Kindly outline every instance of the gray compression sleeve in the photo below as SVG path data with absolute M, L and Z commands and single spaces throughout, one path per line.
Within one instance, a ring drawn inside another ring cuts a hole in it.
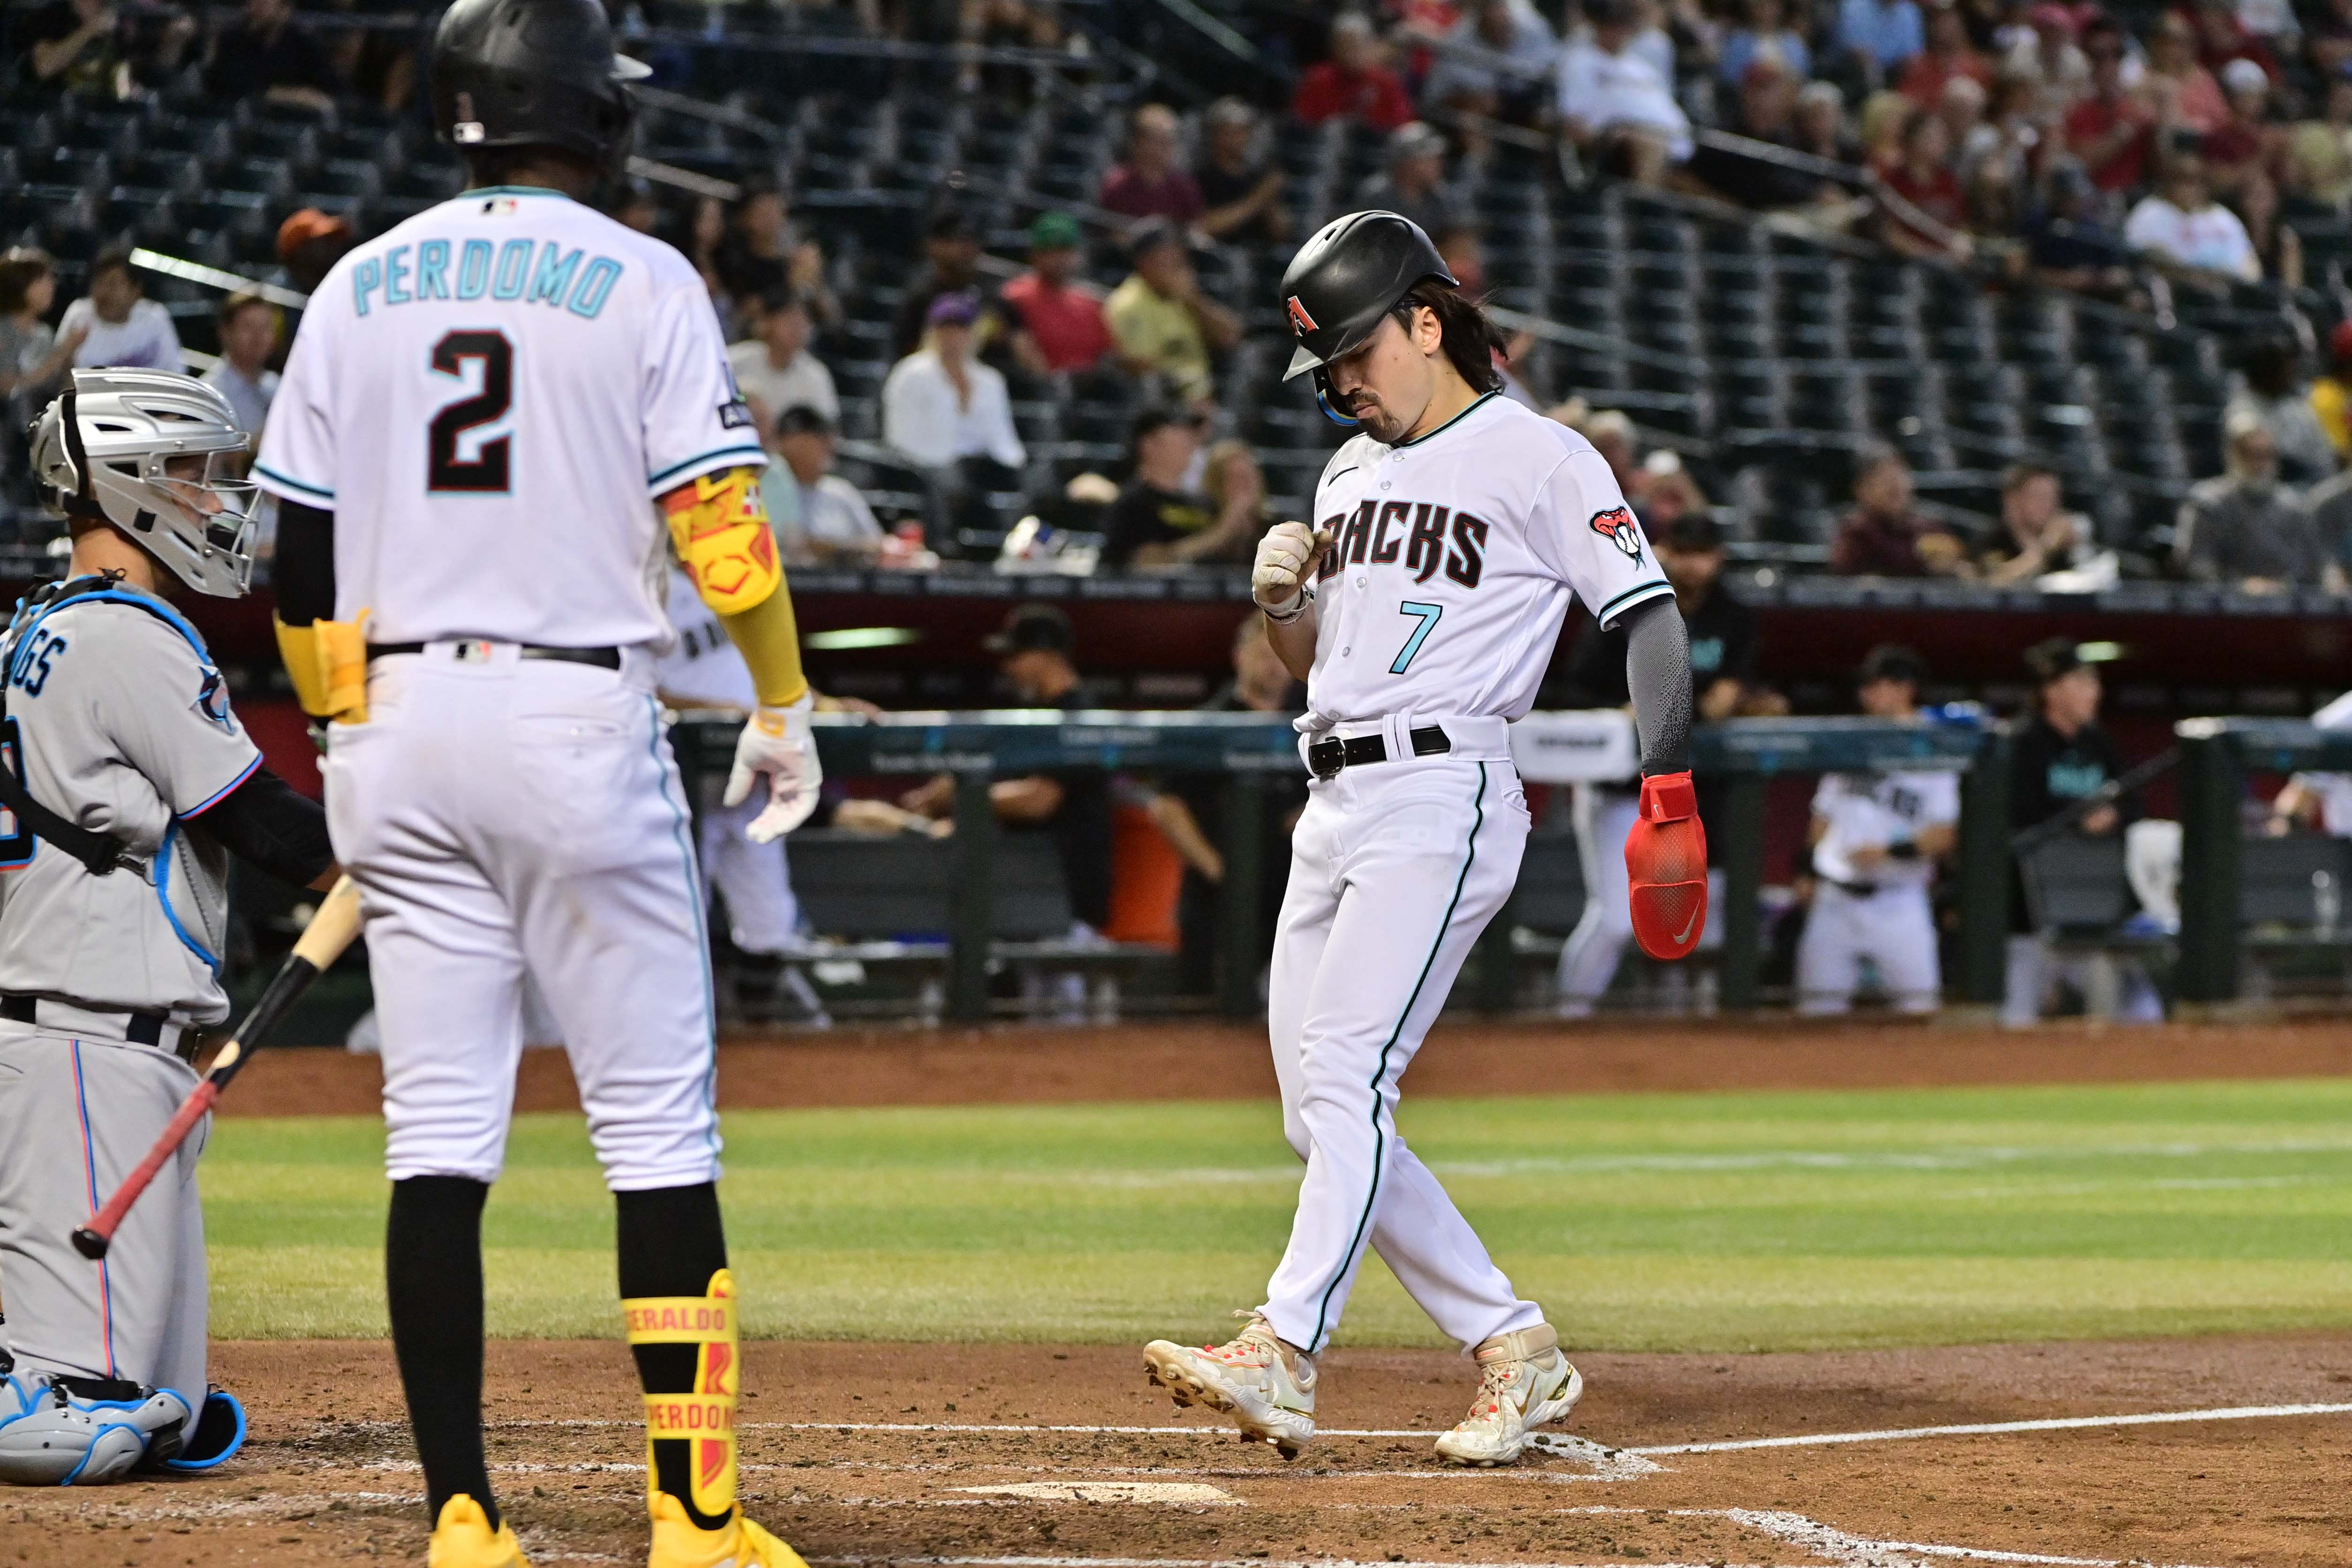
M 1627 635 L 1627 689 L 1631 695 L 1640 742 L 1641 770 L 1644 776 L 1687 771 L 1693 701 L 1687 637 L 1683 618 L 1673 597 L 1662 596 L 1630 609 L 1620 621 Z

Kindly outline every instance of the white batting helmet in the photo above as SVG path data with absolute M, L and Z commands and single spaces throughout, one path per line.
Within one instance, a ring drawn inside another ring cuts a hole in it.
M 241 597 L 251 581 L 255 486 L 242 479 L 236 459 L 250 445 L 221 392 L 184 374 L 142 369 L 75 370 L 70 388 L 45 408 L 32 430 L 32 465 L 39 481 L 58 490 L 60 506 L 71 519 L 107 522 L 122 531 L 194 591 L 213 596 Z

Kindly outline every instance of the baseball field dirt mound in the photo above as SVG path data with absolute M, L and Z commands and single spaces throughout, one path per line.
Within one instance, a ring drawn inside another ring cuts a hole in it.
M 1441 1025 L 1411 1067 L 1406 1083 L 1414 1096 L 1857 1088 L 2352 1076 L 2352 1032 L 2338 1024 L 2114 1027 L 2053 1026 L 2024 1031 L 1892 1024 L 1750 1019 L 1704 1024 L 1580 1025 L 1450 1021 Z M 961 1030 L 846 1029 L 732 1038 L 721 1047 L 719 1080 L 722 1108 L 990 1104 L 1183 1099 L 1271 1100 L 1276 1088 L 1262 1025 L 1140 1024 L 1097 1027 Z M 221 1106 L 226 1115 L 370 1114 L 381 1108 L 378 1060 L 334 1049 L 276 1050 L 257 1063 Z M 525 1052 L 516 1106 L 521 1111 L 576 1109 L 577 1095 L 561 1050 Z
M 1321 1436 L 1293 1464 L 1152 1394 L 1127 1347 L 749 1343 L 743 1490 L 752 1510 L 817 1563 L 950 1562 L 980 1568 L 1288 1563 L 1769 1564 L 1777 1568 L 1919 1568 L 1954 1561 L 2336 1568 L 2352 1559 L 2352 1334 L 2330 1334 L 1759 1356 L 1580 1356 L 1591 1392 L 1560 1437 L 1512 1470 L 1465 1473 L 1434 1465 L 1429 1438 L 1460 1415 L 1473 1383 L 1461 1361 L 1436 1352 L 1340 1351 L 1327 1358 Z M 314 1340 L 219 1346 L 215 1374 L 247 1396 L 255 1435 L 241 1457 L 208 1479 L 0 1494 L 0 1561 L 63 1568 L 145 1568 L 423 1559 L 422 1491 L 386 1345 Z M 536 1565 L 642 1563 L 644 1485 L 634 1383 L 618 1342 L 492 1342 L 488 1401 L 492 1472 Z

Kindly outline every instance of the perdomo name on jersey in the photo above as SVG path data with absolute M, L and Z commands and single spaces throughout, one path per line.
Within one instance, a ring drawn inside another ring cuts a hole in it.
M 393 307 L 426 300 L 490 300 L 549 304 L 592 321 L 602 311 L 624 269 L 623 262 L 601 255 L 586 258 L 583 248 L 565 249 L 556 242 L 517 237 L 495 246 L 488 239 L 467 239 L 453 259 L 451 241 L 436 238 L 392 247 L 380 258 L 361 259 L 352 269 L 355 315 L 369 315 L 373 298 Z

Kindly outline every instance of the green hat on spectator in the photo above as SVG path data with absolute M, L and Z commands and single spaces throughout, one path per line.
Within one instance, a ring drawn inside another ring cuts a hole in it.
M 1050 211 L 1040 215 L 1032 224 L 1029 237 L 1032 250 L 1075 248 L 1082 244 L 1082 231 L 1077 221 L 1067 213 Z

